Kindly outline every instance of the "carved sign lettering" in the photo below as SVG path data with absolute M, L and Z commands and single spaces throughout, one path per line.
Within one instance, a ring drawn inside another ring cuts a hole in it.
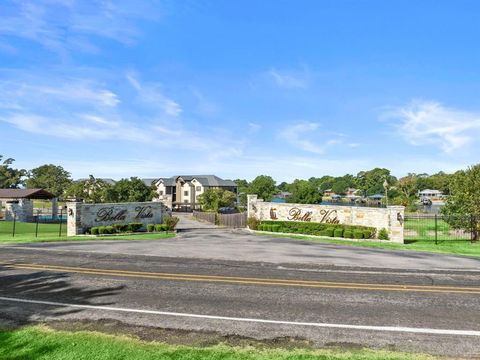
M 270 219 L 273 220 L 277 220 L 278 218 L 276 214 L 276 208 L 271 208 L 270 211 Z
M 295 207 L 289 210 L 289 216 L 287 219 L 291 221 L 300 221 L 309 222 L 312 220 L 312 216 L 313 212 L 312 211 L 308 211 L 302 214 L 302 210 L 298 208 Z
M 340 222 L 337 216 L 337 210 L 322 210 L 321 209 L 320 214 L 322 217 L 320 221 L 322 223 L 334 224 L 338 224 Z
M 139 206 L 135 208 L 135 210 L 137 213 L 137 215 L 135 217 L 136 219 L 153 218 L 154 214 L 151 206 Z
M 99 209 L 96 215 L 95 221 L 97 222 L 108 221 L 124 221 L 126 218 L 127 210 L 125 209 L 116 209 L 113 207 L 105 207 L 107 208 L 103 208 Z

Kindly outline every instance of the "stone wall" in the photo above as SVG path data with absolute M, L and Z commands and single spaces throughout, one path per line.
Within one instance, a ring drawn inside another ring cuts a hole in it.
M 351 225 L 357 225 L 375 227 L 378 231 L 384 227 L 387 231 L 392 242 L 403 243 L 403 234 L 404 206 L 390 206 L 386 208 L 379 208 L 348 206 L 316 205 L 304 204 L 277 203 L 265 202 L 257 197 L 257 195 L 248 195 L 248 217 L 254 216 L 259 220 L 299 221 Z
M 123 224 L 135 222 L 145 224 L 158 224 L 162 223 L 165 212 L 165 206 L 160 202 L 134 202 L 130 203 L 89 204 L 85 203 L 69 203 L 67 206 L 67 235 L 72 236 L 85 233 L 87 229 L 96 226 L 107 226 L 115 224 Z
M 28 222 L 33 221 L 33 201 L 29 199 L 3 199 L 5 206 L 5 221 L 13 221 L 14 217 L 16 221 L 21 222 Z

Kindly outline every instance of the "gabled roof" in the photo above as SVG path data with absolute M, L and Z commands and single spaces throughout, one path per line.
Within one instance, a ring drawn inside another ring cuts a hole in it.
M 150 186 L 154 185 L 152 184 L 158 180 L 159 179 L 153 178 L 142 178 L 142 183 L 143 181 L 145 185 L 150 187 Z
M 236 183 L 230 180 L 226 180 L 222 179 L 217 176 L 213 175 L 178 175 L 168 178 L 160 178 L 155 181 L 156 182 L 162 181 L 165 186 L 175 186 L 177 179 L 180 178 L 187 182 L 193 181 L 195 178 L 202 185 L 208 187 L 237 187 Z
M 56 196 L 49 192 L 43 189 L 0 189 L 0 199 L 52 199 L 56 197 Z

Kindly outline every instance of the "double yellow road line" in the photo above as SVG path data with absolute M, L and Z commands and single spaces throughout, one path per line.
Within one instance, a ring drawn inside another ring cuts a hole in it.
M 419 292 L 448 293 L 471 294 L 480 294 L 480 288 L 476 287 L 441 286 L 431 285 L 383 284 L 343 282 L 315 281 L 286 279 L 243 277 L 189 274 L 168 273 L 156 272 L 145 272 L 122 270 L 103 269 L 36 264 L 20 263 L 16 264 L 6 264 L 2 267 L 14 269 L 46 271 L 68 273 L 113 276 L 111 277 L 124 277 L 146 279 L 153 279 L 179 281 L 191 281 L 211 283 L 243 284 L 250 285 L 282 286 L 310 288 L 343 289 L 375 291 Z

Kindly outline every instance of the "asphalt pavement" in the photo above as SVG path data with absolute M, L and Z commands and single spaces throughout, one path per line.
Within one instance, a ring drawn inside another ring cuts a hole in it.
M 215 228 L 188 230 L 175 239 L 152 241 L 119 241 L 5 246 L 0 248 L 0 325 L 13 327 L 37 322 L 79 324 L 113 323 L 152 331 L 159 328 L 185 330 L 227 338 L 236 336 L 259 340 L 276 341 L 287 339 L 306 342 L 315 346 L 363 346 L 464 357 L 480 357 L 480 267 L 477 259 L 430 254 L 415 254 L 303 242 L 254 236 L 244 233 Z

